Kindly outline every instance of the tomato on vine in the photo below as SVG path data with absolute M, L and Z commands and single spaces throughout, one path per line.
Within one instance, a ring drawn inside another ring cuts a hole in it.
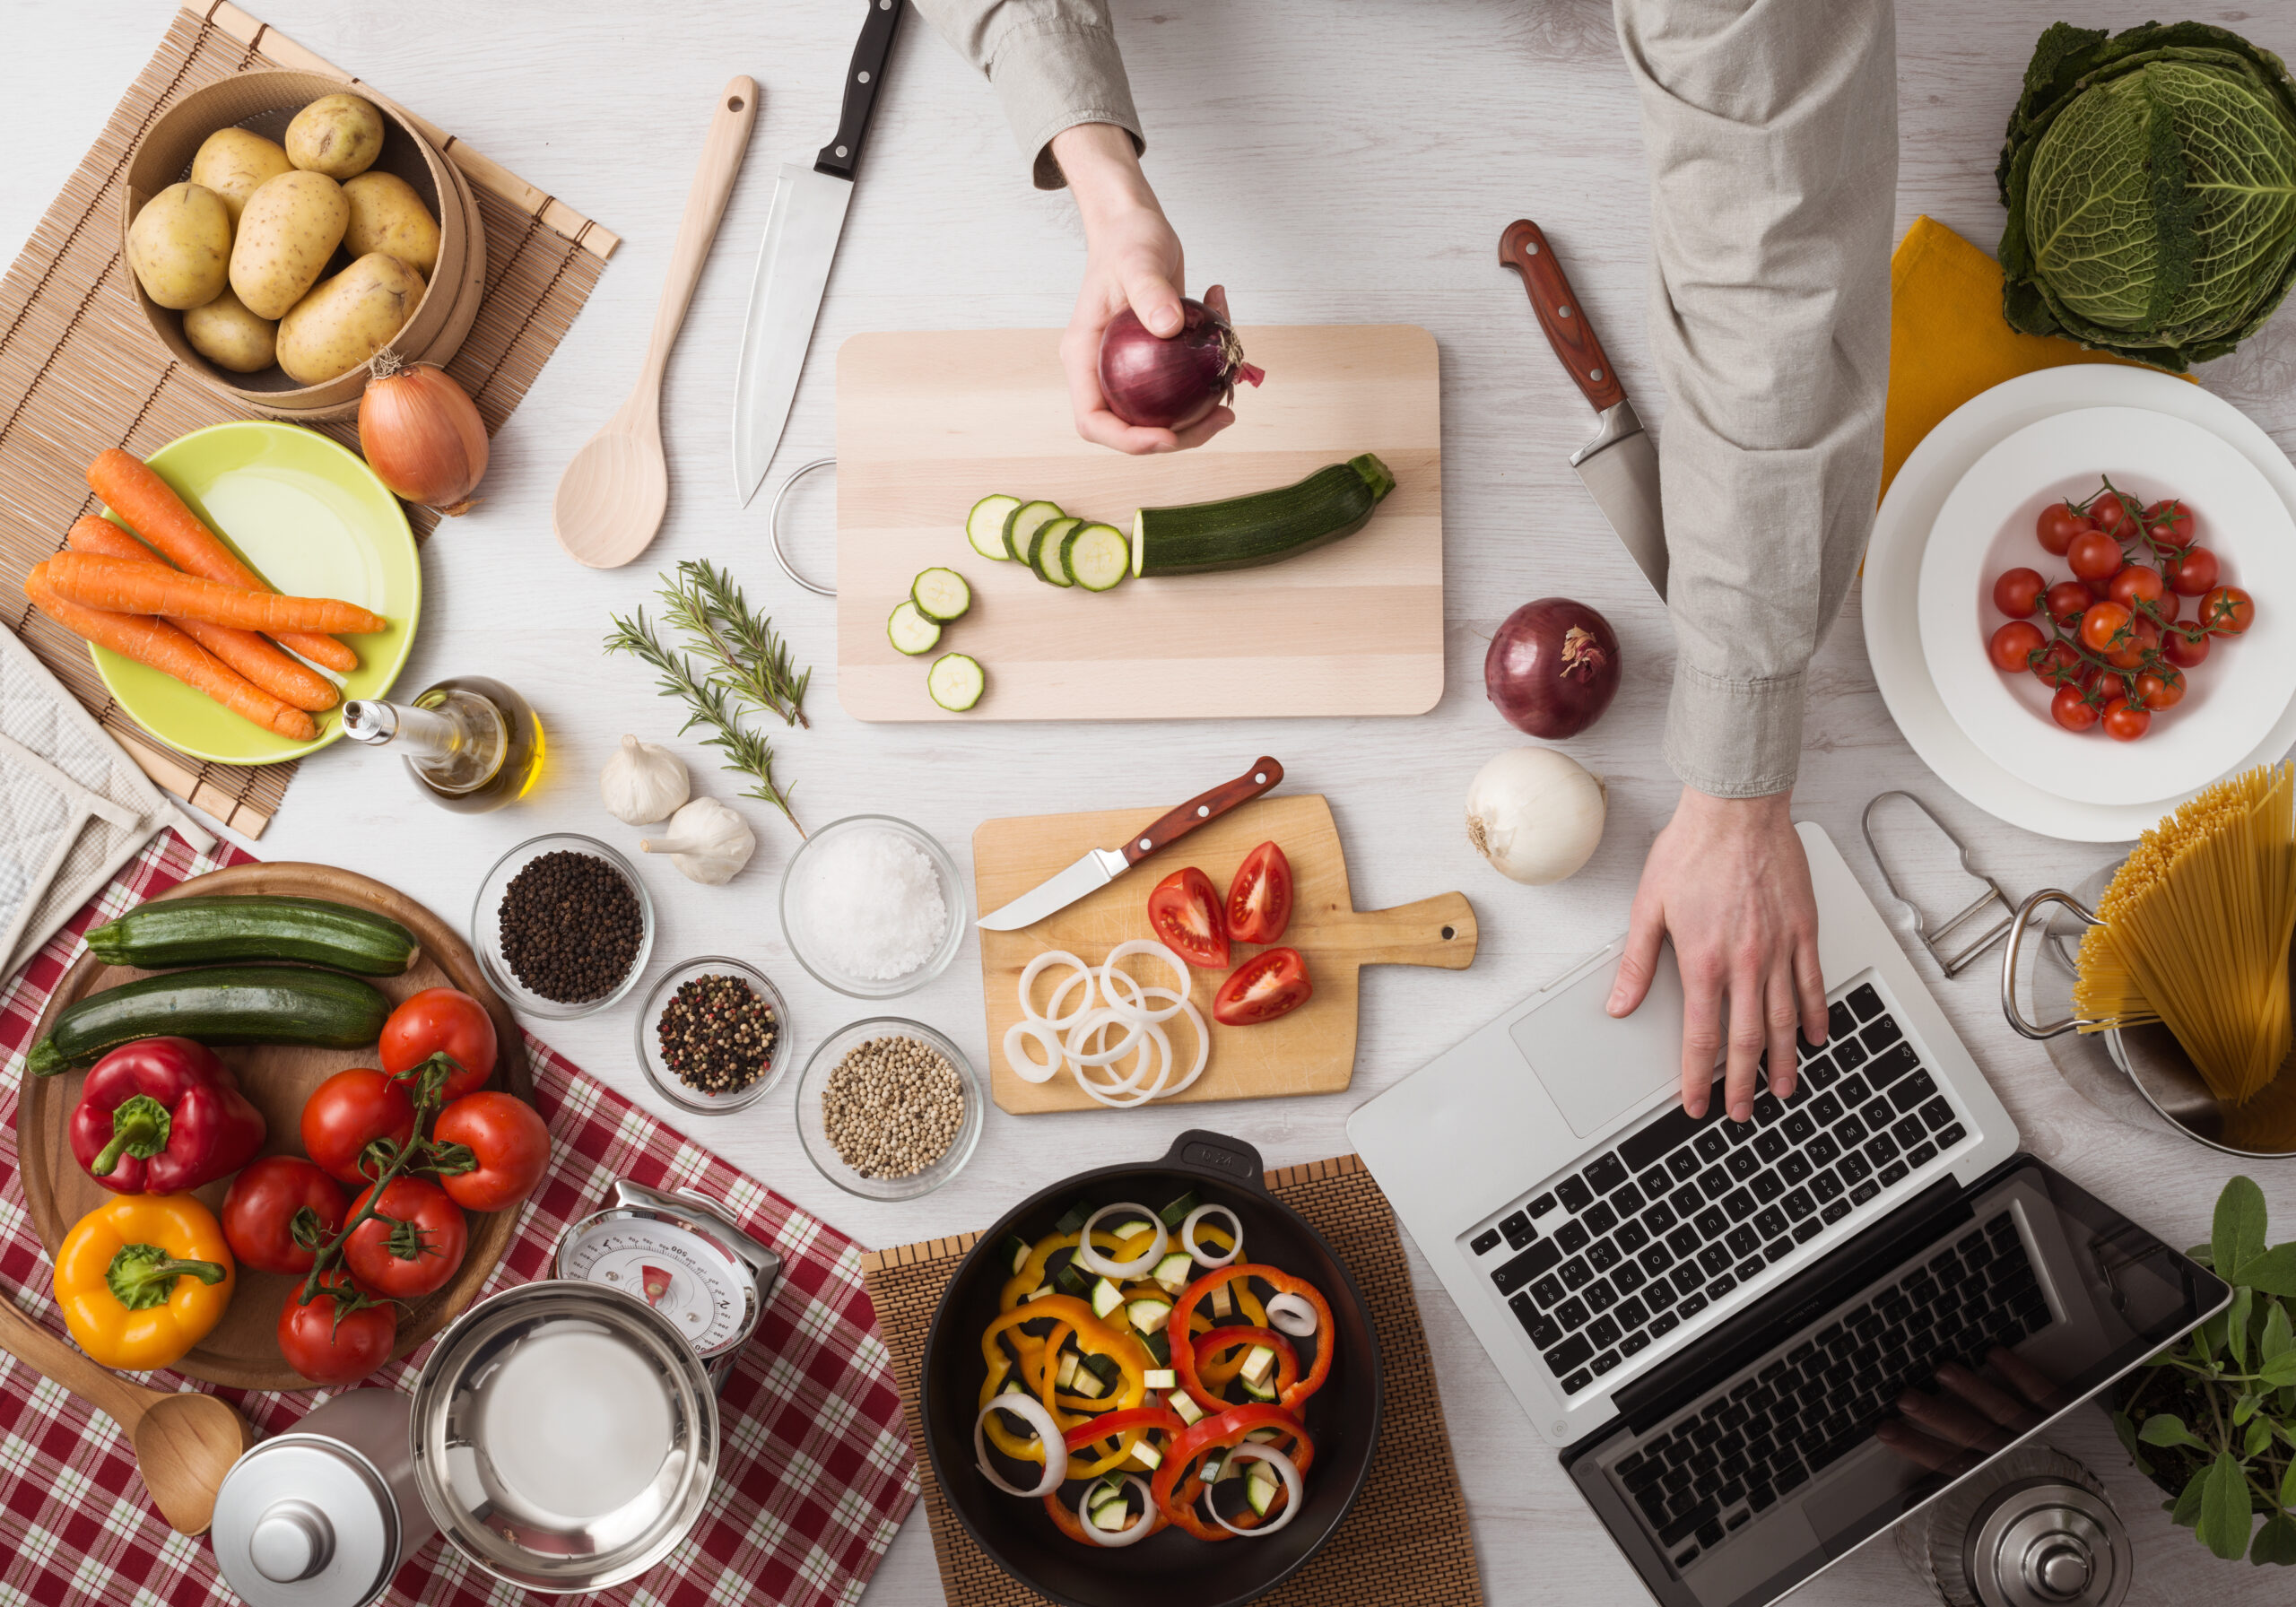
M 2027 669 L 2048 643 L 2039 628 L 2029 621 L 2020 620 L 2003 625 L 1994 633 L 1989 645 L 1989 652 L 1996 666 L 2005 673 Z
M 2197 666 L 2207 657 L 2211 647 L 2211 638 L 2201 627 L 2194 626 L 2177 626 L 2164 633 L 2162 647 L 2163 656 L 2171 665 L 2187 669 Z M 2198 634 L 2187 634 L 2195 630 Z
M 2237 636 L 2245 632 L 2254 621 L 2255 608 L 2253 598 L 2245 591 L 2236 586 L 2216 586 L 2201 598 L 2196 620 L 2214 634 Z
M 2128 639 L 2133 616 L 2129 609 L 2116 603 L 2101 602 L 2092 606 L 2082 617 L 2078 633 L 2082 646 L 2093 653 L 2107 654 Z
M 2041 594 L 2047 589 L 2047 582 L 2038 571 L 2029 568 L 2019 568 L 2005 571 L 1996 581 L 1992 595 L 1994 604 L 2000 612 L 2013 619 L 2022 620 L 2029 618 L 2036 612 Z
M 2165 593 L 2165 584 L 2159 570 L 2143 564 L 2131 564 L 2119 570 L 2110 580 L 2109 598 L 2134 612 L 2140 602 L 2154 602 Z
M 2043 606 L 2052 620 L 2060 626 L 2071 626 L 2095 600 L 2081 582 L 2067 580 L 2050 585 L 2045 595 Z
M 2031 672 L 2045 683 L 2054 686 L 2087 686 L 2093 677 L 2093 670 L 2072 643 L 2060 639 L 2050 643 L 2031 665 Z
M 2050 708 L 2051 717 L 2058 725 L 2069 731 L 2082 733 L 2092 729 L 2099 721 L 2100 712 L 2084 690 L 2078 685 L 2067 684 L 2060 687 L 2052 699 Z
M 2143 519 L 2147 534 L 2159 544 L 2181 548 L 2189 545 L 2194 538 L 2192 513 L 2178 499 L 2171 499 L 2154 502 L 2144 509 Z
M 2220 567 L 2216 555 L 2208 549 L 2196 545 L 2183 549 L 2163 560 L 2163 576 L 2170 588 L 2184 596 L 2199 597 L 2213 589 L 2218 584 Z
M 2100 529 L 2092 529 L 2075 536 L 2066 553 L 2068 564 L 2076 578 L 2085 581 L 2108 579 L 2125 565 L 2120 543 L 2110 534 Z
M 2107 735 L 2119 742 L 2133 742 L 2140 739 L 2147 733 L 2152 716 L 2148 710 L 2134 705 L 2125 698 L 2113 698 L 2107 703 L 2101 719 L 2101 725 Z
M 2186 688 L 2182 673 L 2172 665 L 2163 665 L 2155 669 L 2144 672 L 2135 677 L 2134 686 L 2135 701 L 2149 711 L 2162 711 L 2173 707 L 2183 699 Z

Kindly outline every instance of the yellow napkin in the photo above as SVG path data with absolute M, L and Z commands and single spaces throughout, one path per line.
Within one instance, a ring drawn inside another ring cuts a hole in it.
M 1913 222 L 1893 254 L 1892 266 L 1892 335 L 1882 490 L 1885 492 L 1902 462 L 1934 427 L 1970 397 L 2010 378 L 2049 367 L 2083 363 L 2127 364 L 2130 360 L 2083 348 L 2068 340 L 2022 334 L 2008 326 L 2002 315 L 2002 273 L 1991 256 L 1925 214 Z

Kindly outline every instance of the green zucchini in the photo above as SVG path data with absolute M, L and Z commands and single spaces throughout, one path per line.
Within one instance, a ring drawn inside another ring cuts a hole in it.
M 1006 555 L 1013 560 L 1025 563 L 1029 561 L 1031 543 L 1038 528 L 1046 523 L 1064 517 L 1063 510 L 1055 503 L 1040 499 L 1022 503 L 1006 515 L 1002 532 Z
M 1004 546 L 1004 526 L 1008 516 L 1021 505 L 1021 499 L 1006 495 L 995 494 L 982 498 L 970 511 L 964 526 L 970 547 L 981 556 L 1000 561 L 1010 561 L 1012 554 Z
M 952 712 L 963 712 L 974 708 L 985 691 L 986 673 L 977 660 L 965 654 L 948 653 L 935 660 L 927 673 L 928 692 L 935 705 Z
M 141 979 L 83 999 L 62 1012 L 50 1034 L 33 1047 L 26 1064 L 30 1074 L 43 1076 L 91 1063 L 122 1044 L 150 1037 L 179 1035 L 205 1044 L 282 1044 L 349 1049 L 374 1044 L 392 1007 L 384 995 L 365 981 L 335 972 L 295 967 L 227 966 L 175 972 Z
M 1126 576 L 1130 547 L 1123 533 L 1106 524 L 1083 524 L 1065 535 L 1058 561 L 1064 572 L 1078 586 L 1091 593 L 1113 590 Z
M 1376 455 L 1362 454 L 1344 463 L 1327 465 L 1291 486 L 1213 502 L 1137 510 L 1129 555 L 1134 577 L 1172 576 L 1239 569 L 1283 560 L 1349 535 L 1368 523 L 1376 507 L 1395 486 L 1395 478 Z
M 971 600 L 969 584 L 955 571 L 944 568 L 930 568 L 919 573 L 913 581 L 910 599 L 926 618 L 944 624 L 961 617 L 968 610 Z
M 1033 1250 L 1031 1243 L 1017 1235 L 1008 1235 L 1000 1248 L 1009 1264 L 1012 1275 L 1018 1275 Z
M 293 961 L 370 976 L 396 976 L 409 970 L 420 949 L 414 935 L 394 919 L 328 900 L 265 895 L 216 895 L 149 901 L 85 934 L 89 950 L 106 964 L 151 970 L 237 961 Z
M 926 614 L 913 600 L 904 598 L 888 616 L 887 638 L 897 651 L 912 656 L 923 655 L 937 645 L 942 630 L 941 624 Z
M 1057 586 L 1068 588 L 1075 582 L 1060 565 L 1060 553 L 1065 538 L 1083 526 L 1085 521 L 1072 516 L 1063 517 L 1047 521 L 1038 527 L 1030 540 L 1026 560 L 1039 578 Z

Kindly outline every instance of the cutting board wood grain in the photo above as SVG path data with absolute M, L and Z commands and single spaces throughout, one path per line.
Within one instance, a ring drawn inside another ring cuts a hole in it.
M 1006 1031 L 1021 1016 L 1017 988 L 1022 969 L 1043 950 L 1065 950 L 1096 967 L 1118 942 L 1152 936 L 1145 908 L 1156 882 L 1187 865 L 1196 865 L 1222 892 L 1250 849 L 1270 838 L 1283 847 L 1296 880 L 1294 913 L 1283 942 L 1305 956 L 1314 992 L 1307 1005 L 1271 1022 L 1233 1029 L 1211 1022 L 1212 1000 L 1226 972 L 1194 970 L 1191 997 L 1213 1036 L 1210 1060 L 1198 1081 L 1164 1104 L 1330 1093 L 1348 1087 L 1355 1059 L 1361 967 L 1397 963 L 1463 970 L 1475 957 L 1478 935 L 1474 911 L 1462 893 L 1449 892 L 1387 910 L 1359 912 L 1353 907 L 1341 841 L 1326 799 L 1317 795 L 1283 795 L 1257 800 L 1205 825 L 1100 890 L 1022 931 L 980 931 L 992 1093 L 1001 1108 L 1015 1113 L 1098 1108 L 1065 1068 L 1046 1083 L 1030 1084 L 1013 1073 L 1003 1053 Z M 1090 848 L 1120 844 L 1164 812 L 1152 808 L 990 820 L 976 830 L 972 844 L 978 908 L 991 911 L 1071 864 Z M 1194 1060 L 1196 1038 L 1184 1016 L 1165 1023 L 1173 1043 L 1176 1081 Z M 1135 958 L 1119 968 L 1144 982 L 1170 986 L 1169 968 L 1158 960 Z M 1039 974 L 1033 990 L 1039 1011 L 1071 968 L 1055 965 Z M 1234 957 L 1239 965 L 1260 947 L 1238 944 Z
M 1239 336 L 1267 381 L 1236 397 L 1238 421 L 1201 448 L 1168 456 L 1128 457 L 1076 437 L 1055 329 L 868 334 L 848 339 L 838 356 L 838 694 L 847 711 L 863 721 L 1193 718 L 1423 714 L 1439 701 L 1443 685 L 1443 576 L 1439 358 L 1433 336 L 1413 325 L 1244 327 Z M 1321 466 L 1369 451 L 1384 460 L 1398 482 L 1363 530 L 1299 559 L 1251 570 L 1126 582 L 1108 595 L 1052 587 L 1016 563 L 982 558 L 967 545 L 962 523 L 976 500 L 995 492 L 1042 499 L 1129 533 L 1136 508 L 1207 501 L 1292 483 Z M 890 646 L 884 625 L 920 569 L 952 567 L 971 585 L 974 604 L 927 655 L 908 658 Z M 988 690 L 970 713 L 952 715 L 931 702 L 925 669 L 944 651 L 966 652 L 986 667 Z

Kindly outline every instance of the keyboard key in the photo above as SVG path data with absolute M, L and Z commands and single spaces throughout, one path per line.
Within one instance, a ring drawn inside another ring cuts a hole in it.
M 1593 1191 L 1581 1177 L 1574 1176 L 1560 1184 L 1555 1191 L 1556 1196 L 1564 1207 L 1575 1213 L 1583 1211 L 1593 1203 Z
M 1648 1331 L 1654 1339 L 1664 1336 L 1680 1325 L 1682 1318 L 1679 1313 L 1674 1310 L 1665 1310 L 1655 1315 Z
M 1845 1001 L 1855 1013 L 1859 1021 L 1870 1021 L 1883 1011 L 1883 1005 L 1876 989 L 1870 983 L 1862 985 L 1847 995 Z
M 1691 1536 L 1700 1527 L 1718 1516 L 1718 1507 L 1712 1498 L 1709 1497 L 1692 1508 L 1674 1518 L 1659 1533 L 1661 1546 L 1672 1548 Z
M 1765 1162 L 1774 1162 L 1788 1150 L 1787 1139 L 1777 1127 L 1770 1127 L 1758 1134 L 1752 1147 L 1755 1153 Z
M 1775 1204 L 1765 1208 L 1755 1216 L 1750 1225 L 1766 1240 L 1781 1237 L 1787 1232 L 1787 1220 L 1780 1209 Z
M 1633 1355 L 1649 1344 L 1651 1337 L 1647 1332 L 1631 1332 L 1620 1342 L 1619 1351 L 1622 1357 Z
M 1471 1252 L 1477 1255 L 1486 1254 L 1500 1244 L 1502 1235 L 1499 1229 L 1494 1228 L 1484 1231 L 1474 1238 L 1471 1245 Z
M 1796 1243 L 1805 1243 L 1822 1230 L 1824 1224 L 1819 1217 L 1812 1216 L 1796 1224 L 1792 1234 Z
M 1706 1198 L 1697 1187 L 1686 1183 L 1672 1194 L 1666 1203 L 1679 1218 L 1688 1220 L 1696 1214 Z
M 1630 1298 L 1621 1303 L 1612 1315 L 1630 1334 L 1648 1325 L 1650 1314 L 1647 1306 L 1639 1298 Z
M 1669 1275 L 1673 1286 L 1683 1295 L 1687 1296 L 1694 1292 L 1709 1275 L 1706 1270 L 1695 1260 L 1684 1260 L 1677 1264 Z
M 1846 1039 L 1834 1046 L 1832 1056 L 1844 1072 L 1852 1072 L 1866 1063 L 1869 1056 L 1864 1047 L 1853 1039 Z
M 1605 1208 L 1613 1211 L 1622 1218 L 1630 1217 L 1640 1212 L 1647 1202 L 1646 1194 L 1634 1184 L 1630 1183 L 1621 1186 L 1605 1203 Z
M 1827 1055 L 1821 1055 L 1805 1062 L 1799 1073 L 1800 1084 L 1821 1092 L 1831 1087 L 1840 1073 L 1831 1056 Z
M 1829 1005 L 1829 1044 L 1837 1047 L 1841 1040 L 1849 1039 L 1857 1029 L 1857 1018 L 1846 1000 L 1834 1002 Z
M 1639 1252 L 1635 1259 L 1647 1274 L 1655 1276 L 1664 1273 L 1674 1264 L 1675 1257 L 1666 1246 L 1661 1243 L 1653 1243 Z
M 1553 1239 L 1545 1239 L 1535 1244 L 1492 1271 L 1492 1281 L 1501 1294 L 1510 1294 L 1530 1283 L 1533 1280 L 1554 1268 L 1562 1254 Z
M 1537 1236 L 1536 1229 L 1532 1227 L 1526 1212 L 1518 1212 L 1503 1219 L 1499 1226 L 1512 1248 L 1519 1250 L 1530 1244 Z
M 1653 1238 L 1660 1238 L 1677 1226 L 1679 1219 L 1672 1207 L 1663 1199 L 1649 1207 L 1639 1220 L 1642 1229 Z
M 1910 1045 L 1900 1042 L 1876 1055 L 1864 1069 L 1863 1073 L 1875 1090 L 1886 1088 L 1908 1073 L 1918 1069 L 1919 1062 Z
M 1709 1244 L 1699 1253 L 1699 1264 L 1711 1275 L 1718 1276 L 1726 1272 L 1735 1258 L 1724 1244 Z
M 1697 1291 L 1683 1296 L 1675 1310 L 1683 1321 L 1688 1321 L 1703 1310 L 1709 1302 L 1709 1291 Z
M 1698 1178 L 1698 1186 L 1708 1201 L 1717 1200 L 1730 1191 L 1732 1185 L 1729 1174 L 1719 1167 L 1710 1167 Z
M 1526 1209 L 1532 1218 L 1543 1217 L 1557 1208 L 1556 1195 L 1548 1192 L 1534 1199 Z
M 1816 1210 L 1817 1202 L 1806 1188 L 1796 1187 L 1786 1194 L 1779 1203 L 1788 1220 L 1797 1221 L 1810 1215 Z
M 1695 1543 L 1674 1554 L 1674 1564 L 1678 1571 L 1685 1568 L 1697 1558 L 1700 1550 Z
M 1743 1258 L 1759 1249 L 1763 1235 L 1751 1224 L 1742 1224 L 1730 1231 L 1724 1243 L 1733 1260 Z
M 1583 1301 L 1574 1297 L 1567 1299 L 1554 1308 L 1552 1314 L 1559 1325 L 1567 1332 L 1575 1331 L 1585 1325 L 1592 1316 Z
M 1726 1121 L 1722 1125 L 1722 1130 L 1728 1142 L 1734 1145 L 1742 1145 L 1751 1141 L 1756 1131 L 1756 1124 L 1750 1120 L 1746 1122 Z
M 1580 1175 L 1597 1194 L 1606 1195 L 1628 1180 L 1630 1175 L 1627 1168 L 1615 1154 L 1604 1154 L 1587 1166 Z
M 1870 1052 L 1878 1055 L 1891 1045 L 1899 1041 L 1903 1034 L 1892 1016 L 1883 1014 L 1861 1029 L 1858 1039 Z
M 1556 1277 L 1551 1274 L 1537 1279 L 1531 1284 L 1528 1292 L 1543 1309 L 1551 1309 L 1563 1299 L 1565 1291 Z
M 1955 1121 L 1937 1132 L 1935 1141 L 1943 1150 L 1948 1150 L 1963 1141 L 1967 1135 L 1965 1128 Z
M 1719 1237 L 1727 1228 L 1728 1219 L 1719 1206 L 1709 1206 L 1698 1215 L 1693 1224 L 1700 1236 L 1709 1241 Z
M 1835 1168 L 1843 1181 L 1853 1186 L 1860 1184 L 1871 1175 L 1873 1167 L 1861 1151 L 1853 1150 L 1843 1157 Z
M 1739 1188 L 1733 1191 L 1721 1201 L 1722 1208 L 1733 1221 L 1742 1221 L 1756 1209 L 1757 1203 L 1750 1191 L 1744 1188 Z
M 1717 1518 L 1701 1524 L 1695 1533 L 1700 1544 L 1709 1547 L 1719 1543 L 1724 1533 L 1722 1524 Z
M 1673 1305 L 1678 1297 L 1674 1286 L 1665 1275 L 1654 1275 L 1641 1296 L 1646 1305 L 1655 1311 L 1663 1311 Z
M 1629 1261 L 1621 1265 L 1611 1275 L 1610 1281 L 1621 1295 L 1629 1294 L 1640 1288 L 1648 1280 L 1648 1275 L 1636 1262 Z M 1629 1326 L 1640 1325 L 1630 1321 Z
M 1805 1143 L 1816 1134 L 1818 1124 L 1813 1118 L 1810 1109 L 1797 1109 L 1788 1113 L 1779 1129 L 1789 1142 L 1796 1146 Z
M 1871 1100 L 1857 1112 L 1857 1116 L 1865 1124 L 1870 1134 L 1883 1132 L 1894 1118 L 1886 1099 L 1878 1096 Z
M 1694 1150 L 1687 1145 L 1674 1151 L 1666 1158 L 1665 1167 L 1675 1183 L 1687 1182 L 1700 1168 L 1700 1161 Z
M 1573 1254 L 1584 1248 L 1592 1237 L 1587 1228 L 1580 1220 L 1567 1220 L 1555 1229 L 1554 1241 L 1565 1254 Z
M 1874 1134 L 1864 1147 L 1862 1152 L 1868 1160 L 1877 1167 L 1884 1165 L 1896 1160 L 1899 1152 L 1898 1146 L 1887 1133 Z
M 1716 1160 L 1727 1150 L 1728 1141 L 1718 1127 L 1710 1127 L 1698 1134 L 1692 1147 L 1700 1158 L 1709 1162 Z
M 1860 1184 L 1850 1192 L 1849 1199 L 1853 1207 L 1865 1204 L 1879 1195 L 1881 1186 L 1874 1181 L 1869 1180 Z
M 1838 1093 L 1829 1092 L 1820 1096 L 1809 1108 L 1807 1114 L 1816 1128 L 1828 1128 L 1839 1119 L 1844 1108 Z
M 1608 1238 L 1596 1242 L 1586 1254 L 1587 1260 L 1596 1272 L 1607 1272 L 1619 1262 L 1621 1254 L 1615 1244 Z
M 1821 1133 L 1801 1151 L 1813 1167 L 1822 1168 L 1831 1164 L 1840 1154 L 1840 1146 L 1830 1133 Z
M 1578 1220 L 1590 1234 L 1599 1237 L 1609 1233 L 1616 1225 L 1618 1217 L 1607 1203 L 1598 1203 L 1580 1214 Z
M 1559 1274 L 1567 1290 L 1576 1290 L 1584 1287 L 1594 1275 L 1584 1256 L 1574 1256 L 1561 1265 Z
M 1692 1256 L 1704 1240 L 1697 1228 L 1688 1223 L 1683 1223 L 1673 1229 L 1663 1241 L 1677 1258 Z
M 1821 1214 L 1823 1222 L 1830 1225 L 1848 1215 L 1852 1208 L 1849 1201 L 1846 1199 L 1836 1199 L 1825 1206 Z
M 1592 1375 L 1589 1370 L 1580 1369 L 1561 1379 L 1560 1386 L 1566 1395 L 1573 1394 L 1585 1388 L 1591 1383 Z
M 1764 1203 L 1773 1202 L 1785 1192 L 1787 1184 L 1776 1170 L 1759 1173 L 1752 1181 L 1750 1186 L 1757 1200 Z
M 1542 1353 L 1551 1371 L 1561 1374 L 1578 1367 L 1593 1354 L 1593 1347 L 1583 1334 L 1566 1338 L 1560 1346 Z
M 1778 1122 L 1784 1114 L 1780 1100 L 1773 1094 L 1764 1091 L 1753 1101 L 1752 1113 L 1755 1123 L 1760 1125 L 1768 1125 Z
M 1930 1099 L 1919 1108 L 1918 1113 L 1925 1126 L 1934 1134 L 1953 1122 L 1953 1116 L 1951 1107 L 1942 1095 Z
M 1734 1275 L 1737 1281 L 1742 1282 L 1753 1277 L 1767 1264 L 1761 1256 L 1749 1256 L 1734 1269 Z
M 1905 1160 L 1899 1160 L 1883 1168 L 1877 1175 L 1879 1183 L 1884 1187 L 1893 1186 L 1909 1175 L 1909 1168 Z
M 1805 1154 L 1798 1151 L 1787 1154 L 1778 1166 L 1778 1175 L 1789 1186 L 1802 1184 L 1813 1173 L 1814 1166 Z
M 1592 1311 L 1598 1314 L 1606 1311 L 1618 1299 L 1617 1293 L 1607 1279 L 1597 1279 L 1587 1285 L 1581 1292 L 1581 1297 Z M 1613 1338 L 1600 1342 L 1606 1344 L 1614 1342 L 1615 1334 L 1613 1331 Z
M 1858 1116 L 1853 1114 L 1847 1116 L 1831 1130 L 1831 1136 L 1838 1142 L 1844 1150 L 1854 1150 L 1865 1142 L 1868 1134 L 1867 1129 Z
M 1517 1294 L 1509 1302 L 1510 1307 L 1534 1345 L 1543 1351 L 1559 1344 L 1564 1338 L 1563 1331 L 1551 1317 L 1536 1310 L 1526 1294 Z
M 1908 1148 L 1925 1140 L 1925 1131 L 1917 1116 L 1907 1115 L 1892 1125 L 1890 1130 L 1891 1136 L 1902 1147 Z
M 1613 1241 L 1622 1252 L 1631 1255 L 1639 1251 L 1650 1242 L 1648 1233 L 1639 1221 L 1631 1220 L 1622 1224 L 1613 1236 Z
M 1808 1186 L 1813 1195 L 1821 1204 L 1831 1202 L 1844 1192 L 1844 1186 L 1840 1178 L 1831 1169 L 1822 1169 L 1815 1173 Z
M 1733 1151 L 1727 1160 L 1726 1169 L 1730 1177 L 1742 1182 L 1754 1174 L 1761 1167 L 1762 1160 L 1751 1148 L 1740 1148 Z
M 1607 1349 L 1616 1343 L 1621 1335 L 1622 1331 L 1614 1317 L 1606 1315 L 1597 1317 L 1586 1331 L 1586 1336 L 1596 1345 Z M 1597 1363 L 1597 1371 L 1602 1370 Z

